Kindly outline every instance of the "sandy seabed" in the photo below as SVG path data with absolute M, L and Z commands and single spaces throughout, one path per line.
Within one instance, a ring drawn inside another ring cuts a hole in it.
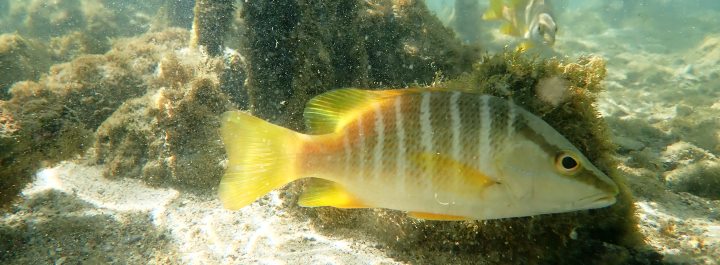
M 25 199 L 18 207 L 15 213 L 4 217 L 4 222 L 25 222 L 27 227 L 24 236 L 34 238 L 22 251 L 27 254 L 16 257 L 11 263 L 22 264 L 60 263 L 64 261 L 109 262 L 122 264 L 165 263 L 216 264 L 395 264 L 370 242 L 347 238 L 329 238 L 314 231 L 308 221 L 299 220 L 283 211 L 278 194 L 274 192 L 248 207 L 236 212 L 224 210 L 218 200 L 183 194 L 175 190 L 152 188 L 132 179 L 110 180 L 103 178 L 99 168 L 66 161 L 55 167 L 45 169 L 38 173 L 37 180 L 22 193 Z

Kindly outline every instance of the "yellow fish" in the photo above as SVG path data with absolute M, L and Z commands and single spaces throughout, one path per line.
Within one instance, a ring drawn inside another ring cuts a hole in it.
M 461 91 L 430 89 L 413 89 L 377 91 L 354 89 L 339 89 L 317 96 L 309 102 L 304 112 L 306 123 L 312 134 L 302 134 L 270 123 L 240 111 L 226 112 L 222 117 L 221 133 L 228 155 L 228 165 L 219 187 L 219 195 L 224 207 L 234 210 L 244 207 L 270 191 L 300 178 L 315 178 L 323 180 L 314 182 L 300 197 L 299 204 L 306 207 L 329 206 L 341 208 L 383 208 L 407 211 L 412 217 L 434 220 L 477 220 L 527 216 L 603 207 L 613 204 L 619 189 L 614 182 L 594 166 L 564 137 L 541 119 L 512 102 L 493 96 Z
M 520 49 L 526 49 L 539 44 L 549 47 L 553 47 L 557 30 L 557 26 L 548 0 L 510 0 L 508 4 L 501 0 L 490 0 L 490 6 L 483 16 L 483 20 L 500 20 L 504 22 L 500 29 L 501 33 L 508 35 L 522 38 L 523 40 L 520 45 Z

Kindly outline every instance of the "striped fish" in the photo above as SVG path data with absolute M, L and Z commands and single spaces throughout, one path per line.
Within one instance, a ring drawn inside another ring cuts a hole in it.
M 219 187 L 219 196 L 226 209 L 240 209 L 271 191 L 299 178 L 316 178 L 300 197 L 299 204 L 308 207 L 329 206 L 341 208 L 383 208 L 406 211 L 412 217 L 431 220 L 479 220 L 537 215 L 603 207 L 613 204 L 618 191 L 617 185 L 593 165 L 564 137 L 541 119 L 511 102 L 494 96 L 450 90 L 415 89 L 375 91 L 352 89 L 340 89 L 317 96 L 309 102 L 304 114 L 311 135 L 301 134 L 238 111 L 227 112 L 222 116 L 221 134 L 228 154 L 228 165 Z

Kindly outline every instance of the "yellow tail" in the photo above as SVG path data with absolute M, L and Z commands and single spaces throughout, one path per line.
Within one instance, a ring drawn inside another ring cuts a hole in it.
M 228 162 L 226 171 L 220 182 L 219 189 L 219 197 L 225 208 L 232 210 L 237 210 L 250 204 L 273 189 L 279 188 L 298 178 L 296 171 L 296 161 L 304 138 L 302 134 L 270 123 L 246 113 L 238 111 L 228 111 L 222 115 L 220 132 L 227 152 Z

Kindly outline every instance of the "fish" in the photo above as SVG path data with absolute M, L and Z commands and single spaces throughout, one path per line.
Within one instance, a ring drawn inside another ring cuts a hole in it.
M 510 0 L 508 4 L 503 0 L 490 0 L 490 5 L 487 11 L 484 13 L 482 19 L 492 21 L 499 20 L 504 22 L 500 28 L 500 32 L 507 35 L 522 38 L 520 49 L 526 49 L 540 45 L 546 47 L 551 47 L 555 44 L 555 39 L 558 28 L 550 5 L 548 0 Z
M 380 208 L 403 211 L 413 218 L 438 221 L 483 220 L 539 215 L 605 207 L 615 203 L 619 188 L 614 181 L 597 168 L 563 136 L 540 118 L 510 100 L 459 89 L 417 88 L 381 90 L 366 90 L 354 88 L 343 88 L 318 95 L 309 101 L 304 111 L 307 135 L 271 123 L 236 109 L 222 114 L 220 132 L 227 154 L 227 169 L 219 184 L 219 197 L 225 209 L 238 210 L 250 204 L 271 191 L 298 179 L 313 178 L 298 199 L 298 204 L 303 207 Z

